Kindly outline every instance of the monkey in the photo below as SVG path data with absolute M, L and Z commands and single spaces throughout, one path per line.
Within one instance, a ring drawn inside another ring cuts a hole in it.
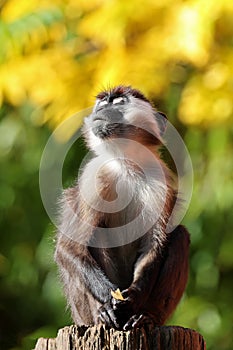
M 87 162 L 74 186 L 64 190 L 60 201 L 59 224 L 56 241 L 55 260 L 58 266 L 66 297 L 74 322 L 78 325 L 91 325 L 104 324 L 108 327 L 124 330 L 128 330 L 148 324 L 162 326 L 174 311 L 184 292 L 188 279 L 190 234 L 184 226 L 179 225 L 171 232 L 167 232 L 166 228 L 176 201 L 178 200 L 175 177 L 162 158 L 160 152 L 166 127 L 167 119 L 163 113 L 156 110 L 142 92 L 129 86 L 120 85 L 98 93 L 91 115 L 85 118 L 82 132 L 87 145 L 94 154 L 92 159 Z M 112 292 L 120 288 L 122 300 L 116 298 Z

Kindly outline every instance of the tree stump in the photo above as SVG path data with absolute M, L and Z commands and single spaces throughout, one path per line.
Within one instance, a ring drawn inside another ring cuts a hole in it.
M 200 350 L 206 350 L 206 345 L 202 336 L 194 330 L 175 326 L 149 327 L 145 327 L 138 329 L 134 329 L 130 331 L 120 331 L 113 329 L 109 329 L 102 325 L 90 327 L 86 326 L 77 326 L 74 325 L 60 329 L 56 338 L 47 339 L 43 338 L 38 339 L 35 350 L 119 350 Z

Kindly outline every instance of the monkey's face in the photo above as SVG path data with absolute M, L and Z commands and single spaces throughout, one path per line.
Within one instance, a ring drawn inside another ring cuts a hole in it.
M 161 137 L 164 130 L 165 129 L 166 119 L 164 115 L 154 110 L 150 103 L 140 91 L 124 86 L 119 86 L 108 91 L 101 92 L 97 97 L 96 102 L 91 115 L 85 119 L 85 122 L 83 130 L 89 147 L 95 150 L 96 147 L 103 144 L 107 145 L 117 139 L 117 138 L 134 140 L 145 145 L 157 145 L 161 143 Z

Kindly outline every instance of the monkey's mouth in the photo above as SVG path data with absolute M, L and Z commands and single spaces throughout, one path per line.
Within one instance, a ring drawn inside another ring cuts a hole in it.
M 104 121 L 100 118 L 96 118 L 94 124 L 94 125 L 92 128 L 94 135 L 102 139 L 104 139 L 114 137 L 118 137 L 123 136 L 124 130 L 123 124 L 119 123 L 111 123 Z
M 115 123 L 117 122 L 112 123 L 108 121 L 101 118 L 96 118 L 93 124 L 92 129 L 94 135 L 103 140 L 118 138 L 125 138 L 133 140 L 145 145 L 160 145 L 161 141 L 154 134 L 147 131 L 143 129 L 126 123 Z

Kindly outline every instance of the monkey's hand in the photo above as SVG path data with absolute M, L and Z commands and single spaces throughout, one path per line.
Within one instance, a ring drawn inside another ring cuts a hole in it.
M 138 328 L 145 325 L 155 325 L 155 321 L 153 315 L 147 312 L 140 312 L 141 304 L 140 299 L 140 294 L 138 290 L 131 288 L 125 290 L 121 293 L 124 299 L 124 300 L 113 298 L 112 301 L 113 308 L 118 318 L 118 322 L 121 328 L 126 331 L 134 328 Z
M 119 329 L 123 327 L 124 321 L 123 323 L 119 314 L 119 310 L 113 309 L 113 305 L 112 305 L 111 301 L 110 301 L 101 306 L 98 311 L 98 320 L 97 318 L 98 323 L 100 323 L 104 324 L 109 327 Z
M 111 300 L 111 303 L 119 324 L 121 328 L 125 329 L 125 325 L 127 325 L 131 318 L 137 315 L 141 305 L 140 298 L 140 293 L 137 289 L 133 288 L 129 288 L 121 292 L 121 294 L 123 298 L 123 300 L 114 298 L 114 296 Z
M 136 303 L 134 302 L 135 296 L 133 298 L 133 292 L 128 289 L 121 292 L 123 299 L 124 300 L 116 298 L 116 292 L 112 294 L 112 298 L 107 302 L 99 308 L 98 315 L 98 322 L 107 325 L 107 326 L 119 329 L 123 329 L 124 326 L 136 312 Z M 115 297 L 113 296 L 115 293 Z
M 111 301 L 114 310 L 124 310 L 129 312 L 134 313 L 137 311 L 140 306 L 140 301 L 139 303 L 140 296 L 140 292 L 135 288 L 131 288 L 131 287 L 121 292 L 121 296 L 124 298 L 122 299 L 114 297 L 113 297 Z

